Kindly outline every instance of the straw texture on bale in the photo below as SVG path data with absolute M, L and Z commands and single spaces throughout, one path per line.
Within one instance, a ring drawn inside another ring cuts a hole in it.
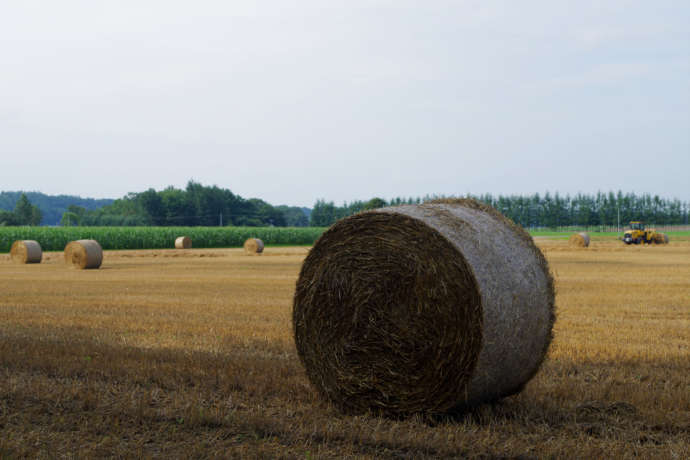
M 17 263 L 23 264 L 40 263 L 42 259 L 42 249 L 39 243 L 33 240 L 17 240 L 11 245 L 10 254 L 11 260 Z
M 517 393 L 538 370 L 551 340 L 554 317 L 554 288 L 547 264 L 529 234 L 493 209 L 472 200 L 462 199 L 386 208 L 361 213 L 339 221 L 321 236 L 304 261 L 297 284 L 293 307 L 293 327 L 297 350 L 309 378 L 320 394 L 347 414 L 369 411 L 399 417 L 415 413 L 442 413 L 457 410 Z
M 262 240 L 258 238 L 248 238 L 244 243 L 244 249 L 246 253 L 253 254 L 259 254 L 263 252 L 264 248 L 264 244 Z
M 81 269 L 96 269 L 101 266 L 103 258 L 103 252 L 99 243 L 95 240 L 77 240 L 67 244 L 64 251 L 65 262 L 71 267 Z
M 588 234 L 584 232 L 579 232 L 581 233 L 576 233 L 572 235 L 569 239 L 569 245 L 579 247 L 588 247 L 590 243 L 590 238 Z
M 192 246 L 192 241 L 190 237 L 186 236 L 181 236 L 175 239 L 175 248 L 178 249 L 190 249 Z

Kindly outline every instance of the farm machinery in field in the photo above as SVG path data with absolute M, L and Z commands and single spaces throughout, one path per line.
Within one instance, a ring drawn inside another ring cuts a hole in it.
M 632 221 L 630 224 L 630 229 L 625 230 L 622 240 L 625 244 L 668 244 L 668 237 L 666 234 L 658 232 L 654 229 L 646 229 L 644 223 L 640 221 Z

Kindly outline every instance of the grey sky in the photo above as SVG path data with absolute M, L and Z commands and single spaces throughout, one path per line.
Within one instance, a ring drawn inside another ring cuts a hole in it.
M 637 191 L 690 200 L 690 3 L 686 1 L 406 1 L 402 0 L 258 2 L 196 1 L 17 1 L 0 2 L 0 190 L 33 190 L 96 197 L 121 197 L 124 193 L 172 185 L 183 188 L 189 178 L 273 203 L 311 206 L 318 197 L 333 201 L 432 194 L 498 193 Z

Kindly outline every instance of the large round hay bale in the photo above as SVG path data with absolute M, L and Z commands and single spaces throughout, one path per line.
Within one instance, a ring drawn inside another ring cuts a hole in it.
M 569 239 L 569 245 L 577 247 L 588 247 L 590 243 L 590 238 L 588 234 L 584 232 L 579 232 L 581 233 L 576 233 L 572 235 Z
M 10 254 L 11 260 L 17 263 L 23 264 L 36 263 L 40 263 L 42 259 L 42 249 L 39 243 L 33 240 L 17 240 L 11 245 Z
M 264 244 L 262 240 L 258 238 L 248 238 L 244 243 L 244 249 L 246 253 L 251 254 L 259 254 L 263 252 L 264 248 Z
M 443 413 L 494 400 L 517 393 L 538 370 L 551 340 L 554 317 L 554 286 L 546 260 L 527 233 L 493 209 L 472 200 L 443 200 L 430 203 L 379 209 L 354 215 L 339 221 L 320 237 L 303 263 L 294 296 L 293 327 L 298 354 L 314 387 L 327 399 L 346 413 L 361 413 L 368 410 L 394 416 L 416 413 Z
M 64 251 L 65 262 L 71 267 L 81 269 L 96 269 L 101 266 L 103 257 L 103 252 L 99 243 L 95 240 L 77 240 L 67 244 Z
M 181 236 L 175 239 L 175 248 L 178 249 L 190 249 L 192 246 L 192 241 L 190 237 L 186 236 Z

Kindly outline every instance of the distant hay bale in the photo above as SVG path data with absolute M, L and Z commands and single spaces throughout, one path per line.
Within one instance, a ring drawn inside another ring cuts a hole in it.
M 190 237 L 186 236 L 181 236 L 175 239 L 175 248 L 178 249 L 190 249 L 192 246 L 192 241 Z
M 669 240 L 668 234 L 656 232 L 654 236 L 654 243 L 659 244 L 668 244 Z
M 33 240 L 17 240 L 11 245 L 10 254 L 11 260 L 17 263 L 23 264 L 40 263 L 42 259 L 42 249 L 39 243 Z
M 64 251 L 65 262 L 71 267 L 81 269 L 96 269 L 101 266 L 103 257 L 103 252 L 99 243 L 95 240 L 77 240 L 67 244 Z
M 572 235 L 569 239 L 569 245 L 579 247 L 588 247 L 590 243 L 590 238 L 588 234 L 584 232 L 579 232 L 581 233 L 576 233 Z
M 304 261 L 297 284 L 293 306 L 293 328 L 297 350 L 308 377 L 319 393 L 346 413 L 361 413 L 369 410 L 391 416 L 455 411 L 517 393 L 539 369 L 551 340 L 554 317 L 554 287 L 547 263 L 529 234 L 493 209 L 472 200 L 440 200 L 426 204 L 384 208 L 357 214 L 339 221 L 321 236 Z
M 263 252 L 264 248 L 264 244 L 262 240 L 258 238 L 248 238 L 244 243 L 244 249 L 246 253 L 251 254 L 259 254 Z

